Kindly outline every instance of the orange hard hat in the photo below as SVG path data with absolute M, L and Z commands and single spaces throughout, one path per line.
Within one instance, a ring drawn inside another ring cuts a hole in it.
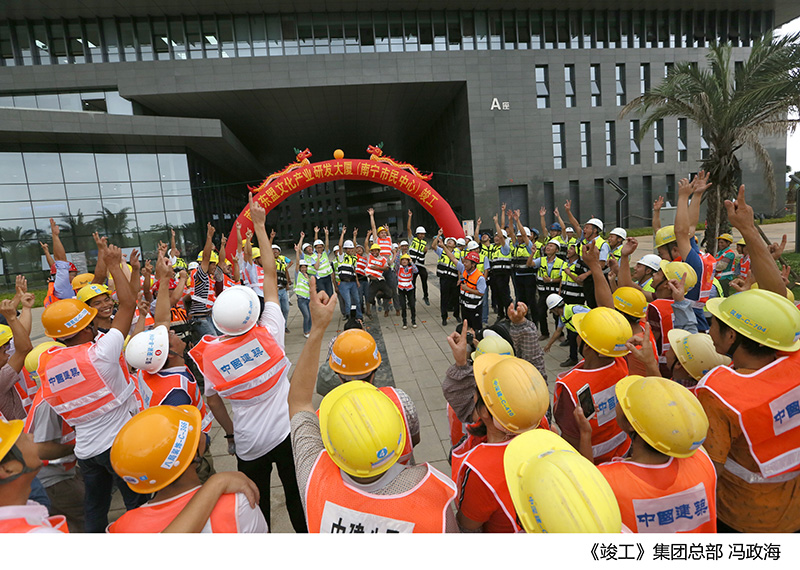
M 97 314 L 97 310 L 74 298 L 57 301 L 45 308 L 41 318 L 46 335 L 52 338 L 63 338 L 71 336 L 79 332 L 91 323 Z
M 330 367 L 334 372 L 347 376 L 363 376 L 378 368 L 381 363 L 382 359 L 375 340 L 368 332 L 360 329 L 350 329 L 337 336 L 331 348 L 329 363 Z

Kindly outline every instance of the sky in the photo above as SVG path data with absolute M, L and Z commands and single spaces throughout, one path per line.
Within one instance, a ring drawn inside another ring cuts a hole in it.
M 787 137 L 787 165 L 791 167 L 792 172 L 800 170 L 800 128 L 798 128 L 795 133 Z M 800 32 L 800 17 L 780 27 L 778 31 L 782 34 L 788 34 L 796 32 Z

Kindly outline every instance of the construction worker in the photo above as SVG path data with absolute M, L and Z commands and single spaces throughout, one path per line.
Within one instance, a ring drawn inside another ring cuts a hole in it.
M 543 348 L 544 352 L 548 352 L 556 340 L 564 333 L 566 333 L 569 346 L 569 358 L 560 364 L 561 368 L 575 366 L 578 362 L 578 334 L 573 323 L 573 318 L 576 314 L 589 312 L 589 307 L 585 305 L 573 304 L 567 304 L 564 298 L 556 293 L 552 293 L 546 297 L 546 308 L 557 320 L 556 328 L 552 335 Z
M 325 236 L 325 241 L 319 239 L 319 227 L 315 225 L 314 232 L 314 240 L 313 244 L 314 252 L 314 260 L 319 260 L 319 267 L 314 274 L 317 279 L 317 286 L 323 290 L 329 295 L 333 295 L 333 276 L 334 270 L 328 252 L 330 251 L 329 238 L 329 229 L 327 226 L 323 228 Z M 314 261 L 309 264 L 313 265 Z
M 344 308 L 347 316 L 354 305 L 356 309 L 356 319 L 360 321 L 363 317 L 361 308 L 361 304 L 359 282 L 359 278 L 356 271 L 358 260 L 355 254 L 355 245 L 353 241 L 344 239 L 345 236 L 346 226 L 343 225 L 339 241 L 339 253 L 337 259 L 338 263 L 337 276 L 339 282 L 337 295 L 340 299 L 342 307 Z
M 658 355 L 655 340 L 647 324 L 647 310 L 648 304 L 643 292 L 633 287 L 622 286 L 617 288 L 613 293 L 613 307 L 623 315 L 629 323 L 632 329 L 632 336 L 636 338 L 633 343 L 637 348 L 645 347 L 652 351 L 657 361 Z M 631 375 L 644 375 L 646 371 L 638 359 L 629 355 L 626 358 Z
M 628 367 L 624 356 L 629 352 L 626 344 L 632 335 L 631 327 L 625 318 L 616 311 L 605 307 L 598 307 L 587 312 L 575 314 L 571 321 L 579 336 L 579 351 L 584 359 L 572 369 L 557 378 L 554 394 L 553 416 L 561 431 L 562 437 L 575 447 L 579 448 L 580 434 L 574 415 L 575 409 L 580 406 L 581 392 L 588 390 L 597 413 L 589 420 L 593 429 L 591 443 L 596 464 L 624 454 L 630 446 L 630 440 L 614 421 L 617 402 L 613 387 L 618 380 L 628 375 Z
M 556 207 L 554 211 L 554 214 L 558 220 L 548 227 L 545 218 L 547 211 L 545 207 L 540 207 L 540 225 L 542 229 L 542 236 L 546 236 L 545 243 L 552 241 L 556 241 L 559 245 L 558 256 L 562 259 L 564 259 L 566 255 L 566 249 L 568 244 L 563 234 L 563 221 Z
M 581 455 L 566 441 L 551 431 L 539 429 L 526 432 L 514 438 L 506 449 L 503 459 L 506 480 L 517 516 L 525 531 L 529 533 L 620 533 L 623 529 L 619 506 L 611 488 L 597 467 Z
M 279 297 L 281 311 L 284 317 L 284 321 L 288 324 L 289 308 L 289 290 L 292 286 L 292 279 L 289 270 L 292 263 L 288 258 L 282 255 L 280 246 L 273 243 L 271 247 L 276 265 L 277 280 Z M 284 332 L 289 333 L 288 326 Z
M 395 266 L 397 285 L 397 292 L 400 300 L 399 303 L 403 320 L 403 328 L 405 331 L 408 327 L 407 313 L 410 311 L 412 328 L 417 328 L 416 319 L 416 302 L 414 282 L 414 278 L 418 272 L 417 266 L 413 264 L 411 256 L 406 253 L 401 254 L 402 249 L 395 254 Z
M 203 251 L 196 257 L 200 265 L 190 273 L 192 284 L 191 301 L 188 305 L 187 312 L 192 328 L 193 338 L 196 342 L 205 335 L 217 335 L 211 317 L 211 310 L 218 294 L 222 292 L 222 282 L 217 283 L 214 277 L 219 259 L 219 255 L 212 250 L 213 245 L 212 239 L 216 229 L 208 222 L 206 240 Z
M 583 305 L 585 301 L 582 282 L 576 273 L 577 269 L 577 265 L 580 261 L 577 251 L 577 247 L 575 243 L 571 243 L 567 245 L 566 261 L 562 268 L 560 294 L 565 300 L 567 304 Z
M 75 295 L 75 291 L 71 284 L 78 275 L 77 267 L 71 262 L 67 261 L 66 251 L 60 238 L 60 229 L 52 217 L 49 219 L 53 244 L 53 255 L 51 257 L 45 243 L 39 242 L 44 250 L 47 261 L 50 266 L 50 271 L 52 280 L 48 284 L 48 291 L 44 301 L 46 307 L 58 300 L 73 298 Z
M 741 238 L 736 245 L 737 251 L 739 258 L 736 263 L 734 274 L 734 278 L 740 278 L 746 281 L 750 272 L 750 257 L 748 248 L 745 239 Z
M 565 210 L 571 224 L 575 227 L 582 227 L 582 232 L 577 244 L 578 248 L 577 253 L 583 260 L 587 246 L 592 244 L 599 250 L 599 258 L 602 269 L 605 271 L 607 261 L 610 254 L 610 249 L 608 243 L 601 237 L 604 227 L 603 222 L 597 218 L 591 218 L 582 226 L 574 216 L 571 211 L 571 200 L 565 201 Z M 579 271 L 574 272 L 582 278 L 586 306 L 593 308 L 598 306 L 594 296 L 594 290 L 593 277 L 587 266 L 581 260 L 576 266 Z
M 451 505 L 456 494 L 453 482 L 428 464 L 405 466 L 398 463 L 407 438 L 403 415 L 388 396 L 366 382 L 350 381 L 330 392 L 323 400 L 317 417 L 312 402 L 322 340 L 336 306 L 336 299 L 314 291 L 312 286 L 311 303 L 313 322 L 311 337 L 304 345 L 292 378 L 288 399 L 291 417 L 293 453 L 310 532 L 374 533 L 383 532 L 458 532 Z
M 551 239 L 544 247 L 544 257 L 534 258 L 534 252 L 530 255 L 527 261 L 527 266 L 536 270 L 537 282 L 537 292 L 539 300 L 539 326 L 541 334 L 540 340 L 545 340 L 550 336 L 548 322 L 548 312 L 546 302 L 548 295 L 558 292 L 561 281 L 561 274 L 567 262 L 556 256 L 560 248 L 560 242 Z
M 458 320 L 459 310 L 458 297 L 459 293 L 458 280 L 459 275 L 455 263 L 446 251 L 455 256 L 456 238 L 448 237 L 442 241 L 442 229 L 433 240 L 432 247 L 438 257 L 436 276 L 439 277 L 440 291 L 440 309 L 442 321 L 442 326 L 446 326 L 449 312 L 453 312 L 453 316 Z
M 21 320 L 17 318 L 17 306 L 20 300 L 16 296 L 12 299 L 5 299 L 0 302 L 0 313 L 8 324 L 0 326 L 0 414 L 8 420 L 24 420 L 27 414 L 21 396 L 15 388 L 20 380 L 20 374 L 23 369 L 26 356 L 33 349 L 29 333 Z
M 103 532 L 108 523 L 112 486 L 116 484 L 121 492 L 127 509 L 140 506 L 144 499 L 130 491 L 114 473 L 109 461 L 110 448 L 117 433 L 130 418 L 142 409 L 136 386 L 121 356 L 126 335 L 130 329 L 135 308 L 135 299 L 130 287 L 122 286 L 117 289 L 119 306 L 110 330 L 95 340 L 96 330 L 93 321 L 97 311 L 76 299 L 61 300 L 47 307 L 41 316 L 46 335 L 64 344 L 65 348 L 51 348 L 40 356 L 37 373 L 41 381 L 43 399 L 75 430 L 75 454 L 85 482 L 85 523 L 87 532 Z M 118 247 L 110 245 L 102 253 L 106 266 L 117 283 L 126 283 L 122 267 L 122 253 Z
M 478 356 L 473 365 L 476 384 L 474 420 L 481 420 L 481 431 L 485 431 L 486 442 L 478 444 L 468 452 L 453 470 L 459 494 L 457 500 L 459 527 L 465 532 L 520 532 L 503 469 L 503 456 L 508 445 L 516 435 L 538 427 L 543 420 L 549 404 L 549 394 L 546 382 L 533 364 L 515 357 L 488 353 Z M 473 435 L 482 435 L 476 430 L 472 430 Z
M 384 316 L 388 316 L 389 311 L 388 308 L 393 295 L 390 286 L 385 277 L 385 270 L 388 266 L 389 258 L 381 254 L 381 245 L 376 241 L 369 246 L 370 251 L 365 269 L 366 276 L 369 281 L 369 290 L 366 302 L 366 316 L 371 318 L 372 314 L 372 306 L 378 296 L 382 297 L 384 300 L 385 311 Z M 371 231 L 367 235 L 368 239 Z
M 382 361 L 381 355 L 374 338 L 366 331 L 359 329 L 351 329 L 341 333 L 336 337 L 331 345 L 328 363 L 332 371 L 337 375 L 340 382 L 362 381 L 375 385 L 377 371 Z M 402 413 L 406 430 L 406 444 L 401 453 L 400 462 L 405 464 L 413 459 L 413 446 L 418 444 L 420 440 L 420 429 L 418 413 L 413 401 L 403 390 L 390 386 L 383 386 L 378 389 L 388 396 Z
M 729 356 L 717 353 L 710 335 L 703 333 L 690 333 L 685 330 L 674 328 L 668 332 L 668 339 L 670 347 L 666 354 L 666 366 L 671 372 L 669 378 L 687 388 L 692 389 L 697 385 L 698 381 L 710 371 L 718 366 L 730 366 L 731 360 Z
M 610 231 L 607 242 L 609 246 L 610 251 L 609 255 L 618 261 L 620 257 L 622 245 L 627 237 L 627 233 L 625 229 L 620 227 L 616 227 Z
M 64 515 L 49 517 L 46 507 L 34 502 L 27 502 L 31 492 L 31 483 L 43 465 L 37 454 L 37 449 L 30 434 L 22 434 L 24 423 L 21 419 L 8 421 L 0 417 L 0 533 L 26 533 L 69 532 Z
M 290 519 L 296 532 L 305 532 L 306 528 L 292 460 L 287 403 L 289 362 L 284 349 L 285 322 L 280 311 L 274 256 L 262 256 L 264 265 L 264 310 L 259 318 L 257 297 L 251 288 L 235 286 L 223 291 L 214 304 L 212 316 L 215 327 L 224 334 L 219 337 L 206 336 L 188 353 L 205 378 L 205 393 L 208 405 L 229 439 L 233 439 L 238 469 L 254 481 L 265 500 L 259 505 L 268 524 L 270 520 L 269 490 L 272 467 L 276 464 L 283 487 Z M 258 241 L 263 247 L 272 247 L 265 229 L 266 211 L 250 196 L 250 211 Z M 232 421 L 223 402 L 223 397 L 229 401 L 234 417 Z
M 532 311 L 531 319 L 538 324 L 536 295 L 537 291 L 536 284 L 536 269 L 527 265 L 528 258 L 532 255 L 540 256 L 539 246 L 535 247 L 533 242 L 530 238 L 531 233 L 530 229 L 522 225 L 519 219 L 520 213 L 515 211 L 510 214 L 512 230 L 516 225 L 516 232 L 512 232 L 512 245 L 511 252 L 513 272 L 512 279 L 514 284 L 515 296 L 516 301 L 525 303 Z M 483 313 L 488 316 L 488 307 Z
M 410 243 L 408 252 L 411 257 L 413 264 L 418 268 L 418 273 L 414 275 L 413 282 L 415 289 L 418 275 L 420 277 L 423 296 L 423 301 L 426 305 L 430 305 L 428 294 L 428 273 L 425 264 L 425 257 L 428 250 L 428 244 L 425 239 L 426 235 L 426 229 L 422 226 L 418 226 L 412 235 L 411 228 L 412 211 L 408 209 L 407 233 Z
M 479 268 L 480 258 L 477 251 L 470 251 L 459 261 L 452 252 L 445 250 L 446 254 L 452 263 L 456 264 L 456 269 L 460 276 L 458 284 L 459 288 L 459 303 L 461 318 L 467 321 L 469 326 L 475 330 L 480 330 L 482 323 L 482 307 L 487 288 L 485 279 Z
M 110 289 L 105 285 L 92 283 L 79 289 L 77 293 L 77 299 L 97 310 L 97 314 L 94 324 L 102 333 L 111 328 L 115 306 Z
M 736 252 L 733 247 L 733 236 L 728 233 L 724 233 L 717 237 L 717 252 L 715 256 L 716 262 L 714 274 L 716 279 L 720 282 L 726 297 L 730 287 L 730 281 L 735 277 Z
M 150 408 L 137 415 L 120 430 L 111 449 L 111 462 L 116 472 L 134 492 L 146 495 L 155 494 L 152 500 L 138 508 L 124 514 L 106 529 L 111 533 L 161 533 L 176 517 L 200 489 L 202 484 L 195 468 L 205 453 L 207 439 L 203 437 L 201 412 L 193 405 L 169 406 L 163 405 Z M 268 527 L 263 514 L 243 493 L 222 495 L 205 523 L 201 532 L 224 533 L 255 533 L 268 532 Z
M 632 531 L 642 533 L 716 533 L 716 472 L 708 455 L 701 447 L 708 430 L 708 419 L 696 397 L 685 388 L 670 380 L 658 377 L 645 377 L 633 375 L 621 379 L 614 388 L 617 400 L 616 413 L 617 423 L 632 441 L 630 453 L 626 458 L 618 457 L 597 467 L 610 483 L 618 502 L 624 525 Z M 583 420 L 581 430 L 589 429 L 589 422 Z
M 491 251 L 489 257 L 489 265 L 491 276 L 492 298 L 497 304 L 497 316 L 499 320 L 505 317 L 505 308 L 511 303 L 510 284 L 510 280 L 512 267 L 511 250 L 508 243 L 508 234 L 506 230 L 501 227 L 497 213 L 493 217 L 495 224 L 495 231 L 494 242 L 495 246 Z
M 640 286 L 646 295 L 648 292 L 652 295 L 655 291 L 652 286 L 653 276 L 659 271 L 661 259 L 658 255 L 652 254 L 646 254 L 636 263 L 632 277 L 636 284 Z M 622 258 L 622 250 L 620 250 L 620 261 Z M 653 300 L 648 298 L 648 301 Z

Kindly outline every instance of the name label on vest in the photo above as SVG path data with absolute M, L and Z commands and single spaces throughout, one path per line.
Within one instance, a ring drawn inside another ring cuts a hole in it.
M 616 411 L 617 399 L 615 391 L 615 386 L 612 386 L 593 395 L 594 401 L 597 412 L 597 420 L 599 427 L 613 420 L 616 420 Z
M 776 436 L 800 426 L 800 385 L 772 401 L 769 404 L 773 419 L 773 429 Z
M 264 350 L 257 339 L 254 339 L 234 349 L 213 361 L 213 365 L 227 381 L 236 379 L 257 368 L 270 360 L 269 356 Z
M 80 382 L 84 379 L 79 369 L 76 361 L 73 358 L 52 369 L 48 370 L 47 378 L 52 392 L 57 392 L 61 390 L 72 386 Z
M 186 442 L 189 430 L 189 422 L 180 419 L 177 435 L 176 433 L 176 438 L 168 455 L 161 465 L 161 469 L 170 469 L 177 464 L 177 459 Z
M 651 499 L 632 501 L 637 523 L 637 533 L 664 533 L 687 532 L 695 529 L 710 520 L 710 513 L 704 483 L 700 483 L 690 489 L 663 497 Z
M 412 533 L 415 526 L 412 522 L 397 520 L 373 514 L 360 512 L 326 501 L 322 516 L 320 527 L 320 533 Z

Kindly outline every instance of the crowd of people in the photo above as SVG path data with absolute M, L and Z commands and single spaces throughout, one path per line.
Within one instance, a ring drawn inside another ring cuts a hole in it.
M 250 197 L 251 231 L 237 227 L 235 254 L 226 260 L 226 237 L 214 246 L 215 229 L 208 223 L 204 248 L 190 264 L 181 257 L 173 236 L 145 263 L 95 234 L 99 258 L 93 274 L 79 274 L 68 260 L 55 223 L 51 221 L 52 249 L 42 243 L 52 274 L 41 322 L 49 341 L 34 347 L 31 341 L 33 299 L 24 276 L 17 277 L 15 298 L 0 302 L 0 532 L 268 532 L 270 528 L 270 477 L 276 466 L 295 532 L 387 533 L 406 532 L 800 532 L 800 312 L 793 302 L 787 269 L 777 265 L 785 243 L 768 245 L 760 236 L 743 190 L 726 206 L 729 222 L 742 235 L 734 251 L 731 233 L 719 235 L 717 255 L 703 252 L 694 236 L 709 177 L 702 172 L 692 180 L 680 180 L 674 225 L 660 226 L 661 199 L 654 204 L 655 249 L 632 260 L 640 244 L 621 227 L 605 232 L 604 221 L 593 217 L 581 226 L 567 201 L 550 226 L 541 207 L 539 229 L 523 226 L 521 212 L 502 207 L 487 230 L 478 219 L 474 236 L 445 236 L 440 229 L 429 243 L 424 226 L 413 228 L 409 210 L 405 237 L 397 243 L 369 209 L 370 225 L 362 243 L 343 226 L 332 250 L 329 229 L 315 227 L 313 239 L 300 231 L 293 258 L 285 256 L 266 226 L 266 211 Z M 456 328 L 445 338 L 454 360 L 441 380 L 450 430 L 450 476 L 413 456 L 421 434 L 418 409 L 407 392 L 375 382 L 381 367 L 389 367 L 365 323 L 393 310 L 405 328 L 417 328 L 417 282 L 429 306 L 427 251 L 435 253 L 442 325 Z M 238 471 L 216 472 L 210 451 L 212 423 L 219 424 Z M 303 322 L 304 344 L 296 363 L 285 352 L 292 292 Z M 559 339 L 570 351 L 557 376 L 548 378 L 544 355 Z M 113 486 L 120 490 L 126 512 L 115 521 L 108 521 Z M 319 365 L 329 325 L 338 310 L 346 329 L 326 342 L 327 358 Z M 313 404 L 315 390 L 324 396 L 318 409 Z

